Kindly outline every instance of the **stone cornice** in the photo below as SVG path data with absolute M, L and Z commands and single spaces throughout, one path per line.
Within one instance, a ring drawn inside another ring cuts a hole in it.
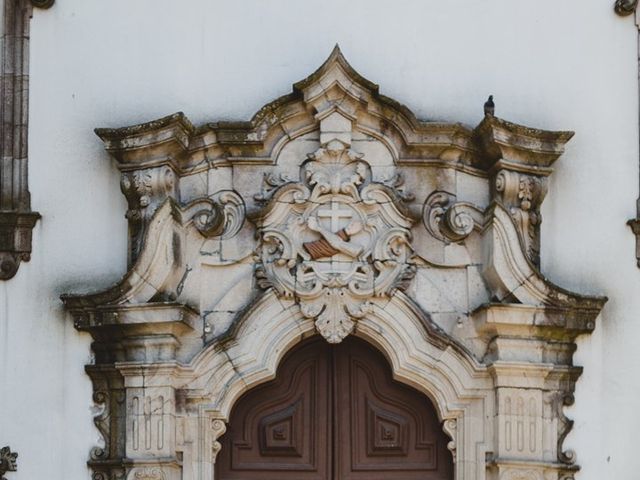
M 343 117 L 360 118 L 359 127 L 362 133 L 372 135 L 384 125 L 391 142 L 390 146 L 398 165 L 430 164 L 437 162 L 459 170 L 470 170 L 481 176 L 488 175 L 491 168 L 499 161 L 508 162 L 517 168 L 548 176 L 552 164 L 562 153 L 573 132 L 553 132 L 526 127 L 488 115 L 474 130 L 459 123 L 448 123 L 419 120 L 410 109 L 396 101 L 379 93 L 378 86 L 354 71 L 337 46 L 321 67 L 305 79 L 294 84 L 292 92 L 262 107 L 249 121 L 208 123 L 195 128 L 181 111 L 154 121 L 122 128 L 99 128 L 96 132 L 123 171 L 169 165 L 178 173 L 187 172 L 192 173 L 209 168 L 209 164 L 271 164 L 284 144 L 317 128 L 319 121 L 330 112 L 339 109 Z

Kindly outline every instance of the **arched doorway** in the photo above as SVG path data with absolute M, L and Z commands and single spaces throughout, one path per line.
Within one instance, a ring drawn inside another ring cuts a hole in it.
M 220 440 L 222 448 L 216 463 L 216 480 L 385 480 L 449 480 L 453 478 L 453 461 L 447 445 L 449 440 L 443 432 L 435 410 L 429 399 L 419 392 L 392 379 L 391 370 L 385 358 L 365 342 L 352 336 L 333 347 L 318 336 L 300 344 L 285 356 L 278 370 L 276 379 L 249 391 L 238 400 L 231 413 L 227 432 Z

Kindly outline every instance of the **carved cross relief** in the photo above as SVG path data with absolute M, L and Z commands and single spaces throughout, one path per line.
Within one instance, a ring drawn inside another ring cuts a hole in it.
M 339 343 L 353 330 L 356 321 L 371 310 L 370 298 L 389 296 L 413 274 L 410 228 L 414 222 L 404 214 L 405 207 L 388 186 L 372 181 L 370 166 L 362 155 L 350 148 L 351 122 L 336 112 L 320 122 L 320 135 L 327 141 L 301 165 L 300 182 L 291 182 L 276 190 L 256 222 L 261 239 L 258 269 L 262 288 L 272 286 L 281 296 L 297 300 L 304 316 L 315 320 L 317 330 L 329 343 Z M 343 131 L 336 131 L 336 125 L 347 126 Z

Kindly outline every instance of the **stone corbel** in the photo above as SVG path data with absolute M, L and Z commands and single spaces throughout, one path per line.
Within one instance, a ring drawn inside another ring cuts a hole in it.
M 129 230 L 129 265 L 133 264 L 139 255 L 146 232 L 151 219 L 160 205 L 169 197 L 178 199 L 178 177 L 170 166 L 162 165 L 144 169 L 123 172 L 121 178 L 121 189 L 127 200 L 128 208 L 125 216 L 128 220 Z
M 29 72 L 28 57 L 30 20 L 33 7 L 48 8 L 53 5 L 54 0 L 5 0 L 4 4 L 3 17 L 1 83 L 2 106 L 0 110 L 2 135 L 0 169 L 0 280 L 8 280 L 16 274 L 21 262 L 30 260 L 32 248 L 32 230 L 41 215 L 31 210 L 30 194 L 28 188 L 28 135 L 28 90 Z
M 547 191 L 547 178 L 552 172 L 552 165 L 564 151 L 565 144 L 571 139 L 574 133 L 569 131 L 548 131 L 530 128 L 508 122 L 488 113 L 482 122 L 476 128 L 473 133 L 475 141 L 482 154 L 481 166 L 486 169 L 492 180 L 491 195 L 493 200 L 502 204 L 510 213 L 528 257 L 535 265 L 539 265 L 540 237 L 540 226 L 541 222 L 540 207 Z
M 9 446 L 6 446 L 0 449 L 0 480 L 8 480 L 3 476 L 7 472 L 13 472 L 17 471 L 17 459 L 18 455 L 16 452 L 12 452 Z
M 507 169 L 499 169 L 492 178 L 492 197 L 500 202 L 509 211 L 521 237 L 526 254 L 535 265 L 539 265 L 540 259 L 540 225 L 542 220 L 540 211 L 540 207 L 547 193 L 547 178 L 542 176 L 523 173 Z

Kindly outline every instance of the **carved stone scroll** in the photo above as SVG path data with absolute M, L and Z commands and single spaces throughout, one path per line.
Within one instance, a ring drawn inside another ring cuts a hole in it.
M 429 196 L 425 202 L 423 210 L 423 220 L 425 227 L 432 236 L 444 242 L 458 242 L 462 241 L 470 235 L 476 225 L 481 224 L 481 219 L 482 213 L 478 208 L 468 203 L 456 202 L 454 196 L 444 191 L 435 191 Z

